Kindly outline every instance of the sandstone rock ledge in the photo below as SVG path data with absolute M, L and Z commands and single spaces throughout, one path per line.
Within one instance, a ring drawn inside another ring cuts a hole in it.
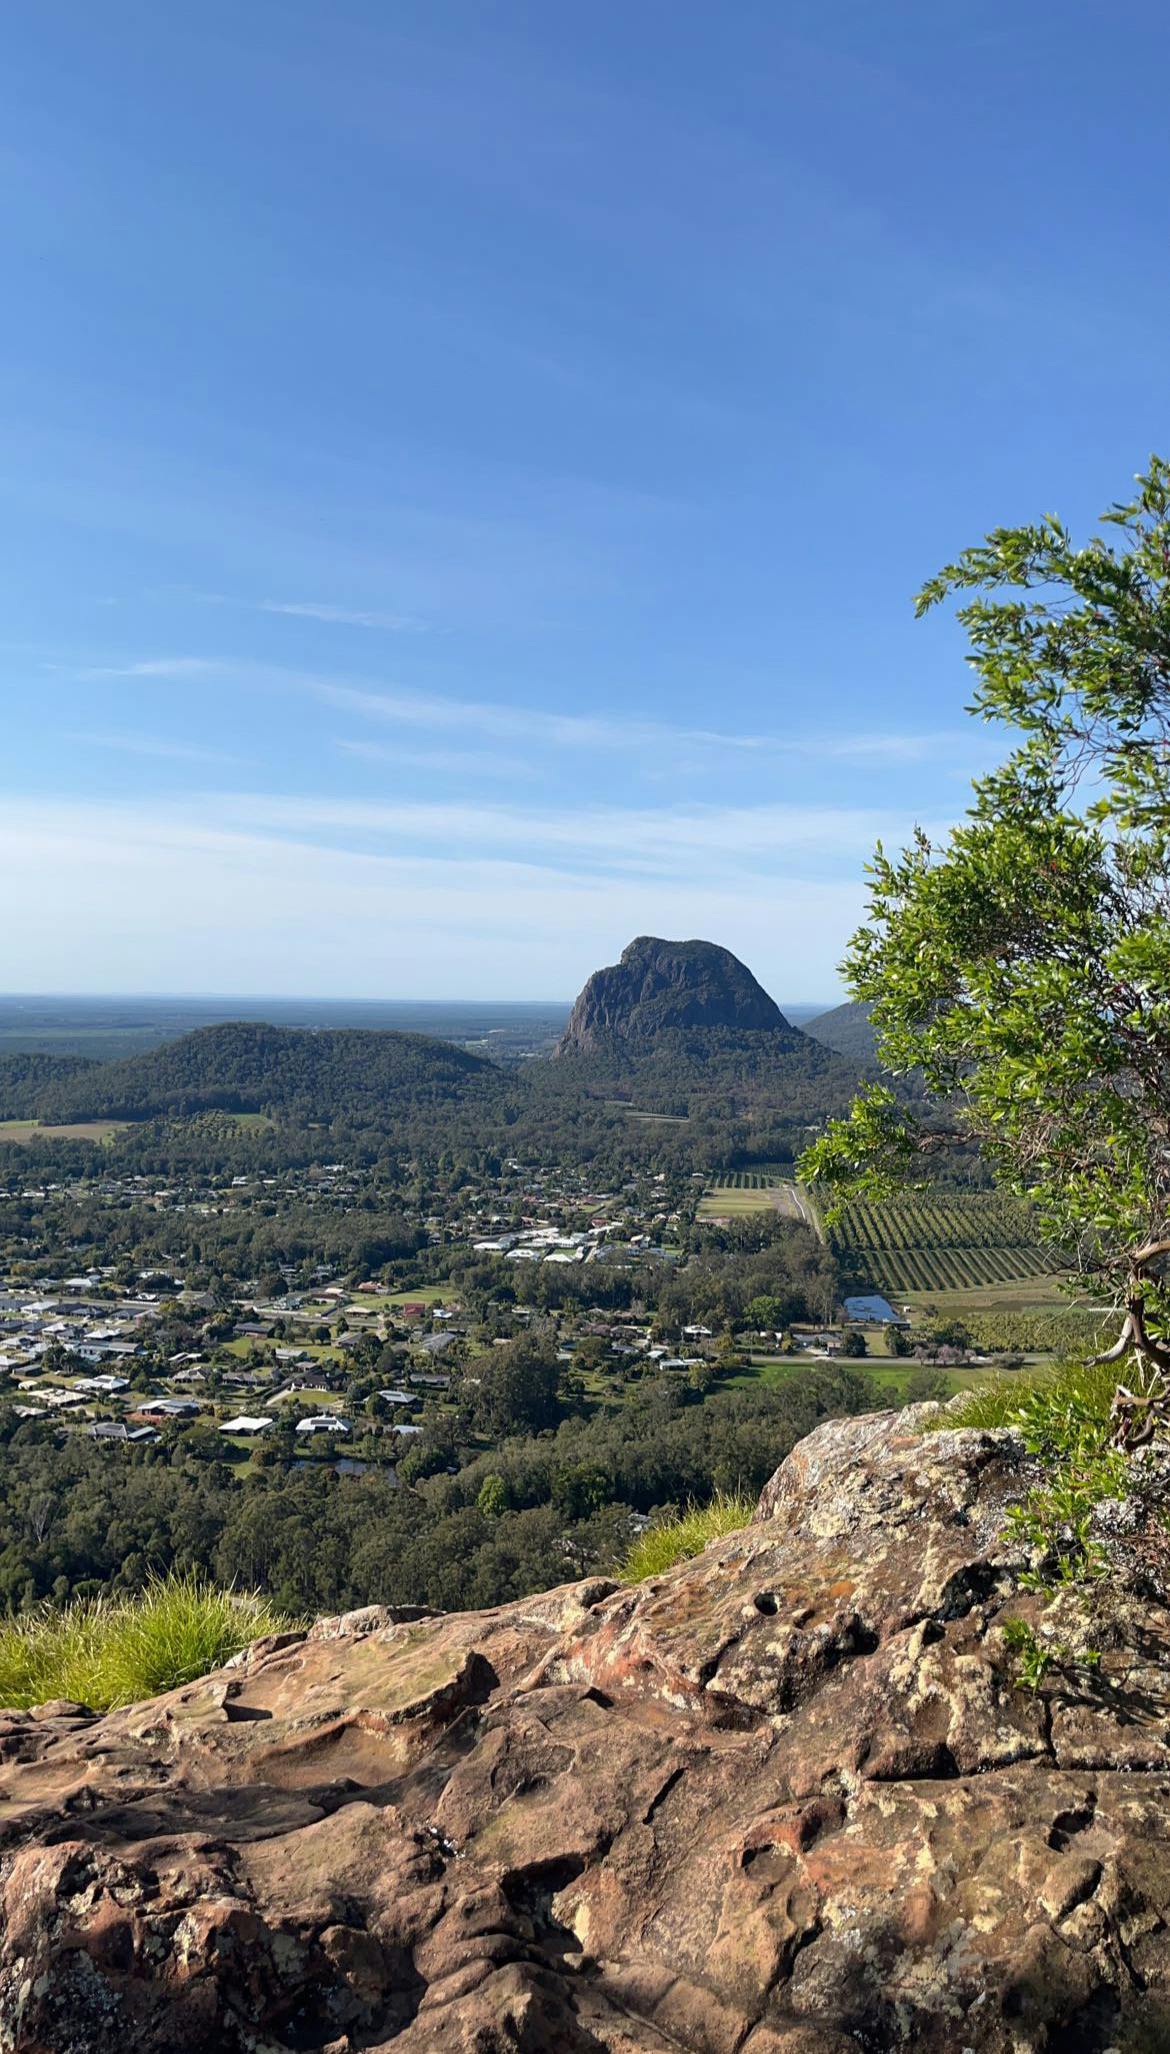
M 922 2054 L 1075 2054 L 1170 2046 L 1170 1709 L 1166 1687 L 1170 1613 L 1111 1579 L 1095 1622 L 1101 1669 L 1058 1677 L 1037 1697 L 1014 1687 L 997 1620 L 1027 1610 L 1012 1552 L 1000 1539 L 1005 1504 L 1028 1486 L 1024 1455 L 1011 1435 L 962 1430 L 917 1438 L 911 1415 L 829 1422 L 798 1447 L 766 1491 L 755 1524 L 637 1590 L 595 1580 L 482 1614 L 418 1620 L 374 1608 L 269 1641 L 203 1682 L 101 1719 L 68 1704 L 0 1715 L 0 2046 L 10 2054 L 272 2054 L 285 2049 L 462 2054 L 843 2054 L 908 2047 Z

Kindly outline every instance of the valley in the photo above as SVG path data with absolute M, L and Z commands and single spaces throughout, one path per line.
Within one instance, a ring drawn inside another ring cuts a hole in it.
M 556 1052 L 516 1065 L 416 1031 L 227 1021 L 109 1061 L 31 1053 L 0 1058 L 0 1492 L 0 1601 L 22 1604 L 65 1590 L 122 1590 L 171 1567 L 246 1578 L 294 1611 L 392 1599 L 442 1605 L 495 1601 L 618 1561 L 648 1521 L 717 1492 L 755 1492 L 794 1440 L 821 1416 L 960 1389 L 1006 1362 L 1042 1359 L 1064 1334 L 1025 1211 L 985 1191 L 947 1190 L 850 1210 L 831 1228 L 792 1167 L 807 1133 L 846 1104 L 859 1070 L 791 1024 L 727 952 L 642 939 L 582 994 Z M 43 1501 L 71 1510 L 38 1523 L 30 1509 Z M 995 1288 L 1014 1294 L 1001 1326 Z

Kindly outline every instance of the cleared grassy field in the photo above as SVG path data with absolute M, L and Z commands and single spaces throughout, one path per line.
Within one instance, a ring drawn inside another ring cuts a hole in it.
M 754 1213 L 773 1211 L 815 1227 L 816 1221 L 808 1201 L 797 1185 L 789 1179 L 773 1178 L 761 1172 L 734 1172 L 715 1182 L 704 1191 L 696 1213 L 697 1219 L 732 1219 Z
M 922 1312 L 928 1307 L 950 1314 L 984 1311 L 1018 1311 L 1062 1309 L 1070 1302 L 1059 1289 L 1058 1281 L 1054 1276 L 1041 1274 L 1003 1283 L 988 1284 L 975 1287 L 901 1292 L 898 1303 L 905 1303 L 915 1312 Z
M 0 1121 L 0 1140 L 26 1145 L 34 1139 L 75 1139 L 104 1143 L 131 1123 L 126 1121 L 100 1120 L 52 1126 L 30 1119 Z
M 392 1292 L 354 1292 L 347 1301 L 309 1299 L 301 1310 L 308 1316 L 315 1317 L 319 1306 L 323 1317 L 336 1316 L 339 1309 L 349 1315 L 364 1311 L 378 1313 L 407 1304 L 422 1304 L 428 1306 L 452 1300 L 453 1288 L 450 1284 L 426 1286 Z
M 282 1398 L 282 1404 L 308 1413 L 314 1411 L 334 1411 L 345 1415 L 345 1401 L 342 1394 L 311 1387 L 303 1388 L 297 1387 L 289 1399 Z
M 606 1100 L 607 1108 L 622 1112 L 630 1119 L 641 1123 L 650 1124 L 679 1126 L 688 1124 L 687 1116 L 670 1115 L 648 1111 L 642 1111 L 621 1100 Z
M 704 1192 L 696 1212 L 697 1219 L 729 1219 L 774 1209 L 773 1195 L 765 1190 L 740 1190 L 725 1186 L 714 1186 Z
M 331 1344 L 312 1341 L 298 1337 L 292 1340 L 277 1340 L 269 1336 L 245 1335 L 223 1343 L 224 1352 L 240 1358 L 246 1357 L 254 1348 L 265 1354 L 274 1354 L 277 1349 L 293 1348 L 317 1359 L 336 1359 L 339 1353 Z M 288 1369 L 295 1372 L 296 1364 L 289 1364 Z
M 719 1380 L 719 1389 L 776 1388 L 825 1365 L 807 1357 L 753 1357 L 750 1366 Z M 869 1358 L 846 1359 L 837 1357 L 833 1366 L 840 1366 L 843 1360 L 848 1367 L 864 1372 L 883 1393 L 888 1395 L 892 1404 L 904 1399 L 907 1381 L 921 1366 L 913 1361 Z M 941 1371 L 952 1395 L 985 1382 L 996 1374 L 991 1369 L 979 1368 Z

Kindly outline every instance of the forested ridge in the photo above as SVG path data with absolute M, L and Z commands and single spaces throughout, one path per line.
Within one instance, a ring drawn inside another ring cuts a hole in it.
M 24 1090 L 19 1109 L 49 1126 L 99 1118 L 133 1123 L 113 1141 L 114 1159 L 161 1170 L 230 1158 L 244 1169 L 332 1159 L 372 1160 L 394 1151 L 437 1157 L 448 1150 L 473 1163 L 508 1154 L 591 1162 L 608 1171 L 635 1162 L 714 1167 L 726 1161 L 791 1159 L 807 1138 L 808 1128 L 847 1108 L 858 1074 L 855 1066 L 793 1029 L 683 1028 L 505 1070 L 450 1043 L 393 1031 L 293 1029 L 240 1023 L 202 1029 L 142 1055 L 61 1073 L 55 1066 Z M 227 1121 L 251 1114 L 277 1124 L 279 1135 L 232 1130 Z
M 19 1052 L 0 1057 L 0 1120 L 33 1118 L 40 1115 L 42 1106 L 51 1105 L 56 1087 L 64 1090 L 85 1071 L 101 1067 L 85 1056 Z
M 342 1107 L 352 1115 L 379 1113 L 391 1098 L 410 1106 L 442 1104 L 476 1088 L 489 1092 L 499 1085 L 499 1073 L 486 1061 L 447 1042 L 419 1035 L 356 1029 L 292 1029 L 241 1021 L 204 1028 L 154 1050 L 109 1064 L 85 1066 L 78 1074 L 48 1080 L 35 1108 L 45 1121 L 106 1118 L 131 1120 L 212 1110 L 284 1114 L 307 1119 L 329 1118 Z

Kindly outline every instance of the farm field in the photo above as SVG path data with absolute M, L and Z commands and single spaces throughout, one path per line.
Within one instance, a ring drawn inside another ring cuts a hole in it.
M 104 1143 L 130 1123 L 125 1121 L 99 1120 L 54 1126 L 44 1125 L 33 1119 L 0 1120 L 0 1142 L 6 1141 L 26 1145 L 34 1139 L 76 1139 Z
M 759 1169 L 726 1171 L 705 1189 L 696 1213 L 697 1220 L 734 1218 L 763 1211 L 777 1210 L 784 1216 L 813 1226 L 817 1225 L 810 1203 L 791 1178 L 765 1166 Z
M 611 1109 L 621 1111 L 630 1119 L 641 1124 L 668 1126 L 682 1126 L 688 1124 L 688 1116 L 667 1114 L 650 1111 L 642 1111 L 623 1100 L 610 1099 L 604 1102 Z
M 1003 1312 L 1063 1309 L 1070 1302 L 1060 1289 L 1057 1278 L 1050 1274 L 1039 1274 L 1003 1283 L 929 1291 L 906 1291 L 901 1295 L 914 1314 L 930 1310 L 953 1315 L 982 1312 Z
M 749 1366 L 720 1379 L 720 1389 L 776 1388 L 821 1366 L 808 1357 L 770 1357 L 752 1356 Z M 903 1360 L 898 1362 L 867 1357 L 854 1360 L 837 1357 L 836 1362 L 861 1371 L 894 1403 L 904 1399 L 907 1381 L 921 1367 L 916 1362 Z M 952 1395 L 985 1381 L 993 1373 L 984 1368 L 950 1369 L 943 1373 Z
M 852 1285 L 866 1285 L 900 1301 L 915 1293 L 936 1300 L 939 1294 L 1025 1288 L 1034 1291 L 1038 1280 L 1048 1280 L 1052 1259 L 1037 1241 L 1028 1208 L 999 1194 L 940 1193 L 905 1196 L 880 1203 L 860 1202 L 850 1205 L 830 1230 L 830 1243 Z

